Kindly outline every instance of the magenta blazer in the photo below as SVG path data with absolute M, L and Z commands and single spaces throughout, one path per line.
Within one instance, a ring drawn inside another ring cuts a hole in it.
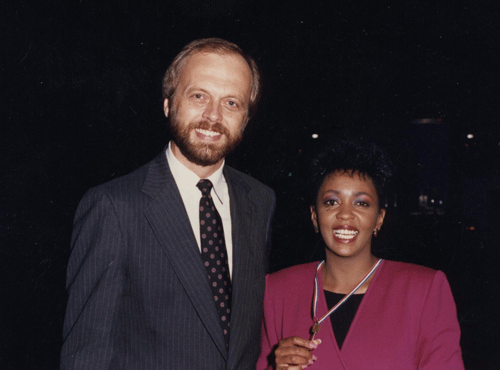
M 464 369 L 460 345 L 460 332 L 454 300 L 448 283 L 445 276 L 442 272 L 416 265 L 390 261 L 383 261 L 376 272 L 354 318 L 341 350 L 339 350 L 329 318 L 322 323 L 320 332 L 315 336 L 323 341 L 313 352 L 319 359 L 306 369 L 383 370 L 392 369 L 447 370 Z M 292 336 L 300 336 L 309 339 L 309 329 L 313 325 L 312 306 L 314 279 L 317 262 L 291 267 L 267 276 L 264 303 L 264 313 L 261 336 L 261 351 L 257 369 L 270 369 L 267 359 L 273 348 L 282 339 Z M 318 309 L 319 317 L 328 311 L 324 294 L 319 294 Z M 321 274 L 319 274 L 319 292 L 323 291 Z

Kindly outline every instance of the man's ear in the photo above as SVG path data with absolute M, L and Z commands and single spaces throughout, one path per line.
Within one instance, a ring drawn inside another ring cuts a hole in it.
M 163 103 L 164 113 L 167 118 L 169 115 L 169 99 L 164 99 L 164 105 Z

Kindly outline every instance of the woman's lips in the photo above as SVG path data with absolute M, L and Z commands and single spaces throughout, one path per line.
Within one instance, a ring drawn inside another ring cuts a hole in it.
M 352 226 L 348 225 L 341 225 L 334 228 L 333 229 L 333 235 L 335 240 L 341 243 L 347 243 L 351 242 L 356 238 L 359 233 L 358 229 Z

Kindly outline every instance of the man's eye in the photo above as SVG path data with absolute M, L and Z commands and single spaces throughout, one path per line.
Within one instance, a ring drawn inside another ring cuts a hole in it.
M 202 95 L 200 94 L 194 94 L 194 97 L 198 99 L 201 99 L 202 97 Z
M 228 105 L 232 107 L 236 107 L 237 105 L 238 104 L 234 101 L 228 101 Z

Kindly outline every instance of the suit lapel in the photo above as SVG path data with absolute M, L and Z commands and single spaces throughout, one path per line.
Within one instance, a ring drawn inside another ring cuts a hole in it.
M 232 278 L 233 290 L 231 323 L 230 352 L 229 365 L 242 354 L 239 353 L 245 348 L 238 345 L 240 342 L 247 340 L 249 333 L 246 316 L 249 309 L 253 309 L 256 303 L 254 299 L 256 295 L 251 293 L 255 288 L 253 286 L 257 278 L 255 268 L 252 262 L 256 260 L 254 254 L 256 249 L 249 247 L 253 245 L 252 240 L 252 230 L 247 220 L 255 219 L 255 206 L 254 202 L 248 195 L 250 189 L 246 183 L 237 175 L 231 175 L 234 174 L 225 168 L 224 173 L 228 185 L 230 200 L 232 227 L 233 249 L 233 274 Z
M 144 212 L 153 230 L 172 266 L 204 325 L 211 336 L 223 357 L 227 360 L 227 350 L 218 316 L 207 281 L 207 276 L 193 232 L 178 189 L 168 166 L 165 154 L 163 151 L 151 164 L 142 190 L 152 198 Z

